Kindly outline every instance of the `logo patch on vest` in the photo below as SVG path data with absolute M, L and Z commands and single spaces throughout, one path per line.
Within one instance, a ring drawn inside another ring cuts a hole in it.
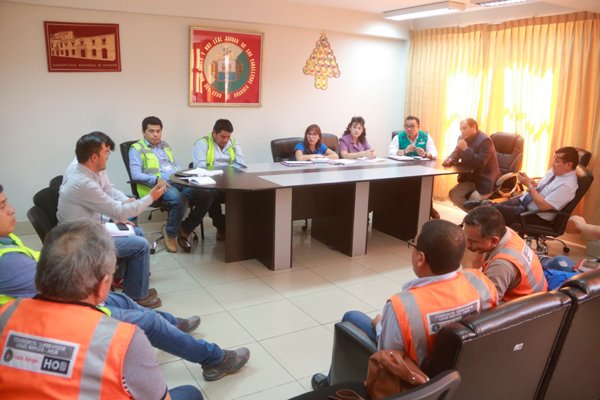
M 0 360 L 0 364 L 9 367 L 39 373 L 68 378 L 72 375 L 74 363 L 79 349 L 79 344 L 25 334 L 20 332 L 10 331 L 7 336 L 6 341 L 2 349 L 2 357 Z
M 428 330 L 430 334 L 436 334 L 443 326 L 455 321 L 462 319 L 465 316 L 478 311 L 480 308 L 480 303 L 478 299 L 473 302 L 451 309 L 426 314 L 426 319 L 428 326 Z
M 525 244 L 522 250 L 522 254 L 523 256 L 526 260 L 529 265 L 531 265 L 533 258 L 533 251 L 530 247 Z

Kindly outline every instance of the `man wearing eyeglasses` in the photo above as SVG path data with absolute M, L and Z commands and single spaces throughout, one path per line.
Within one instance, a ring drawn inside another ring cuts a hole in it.
M 393 137 L 388 149 L 388 156 L 407 156 L 412 157 L 417 156 L 432 160 L 436 159 L 438 155 L 437 149 L 431 135 L 424 131 L 420 130 L 420 121 L 418 117 L 410 115 L 405 118 L 404 125 L 404 130 Z M 430 211 L 430 217 L 434 219 L 439 219 L 440 215 L 438 211 L 434 209 L 432 204 Z
M 464 203 L 468 200 L 485 200 L 494 192 L 496 182 L 500 174 L 495 148 L 491 139 L 483 132 L 479 130 L 477 122 L 471 117 L 460 122 L 461 135 L 453 152 L 443 161 L 443 166 L 460 165 L 475 169 L 470 173 L 462 173 L 458 175 L 458 183 L 449 191 L 449 197 L 454 204 L 464 210 Z
M 406 283 L 400 292 L 394 295 L 387 301 L 382 314 L 372 319 L 360 311 L 351 311 L 345 314 L 342 321 L 349 321 L 365 332 L 370 338 L 377 342 L 379 350 L 393 349 L 403 351 L 417 364 L 421 364 L 432 351 L 438 331 L 445 325 L 458 320 L 469 314 L 495 307 L 498 301 L 498 294 L 494 285 L 481 271 L 475 270 L 458 271 L 465 249 L 465 238 L 458 226 L 446 220 L 433 220 L 425 223 L 415 243 L 409 242 L 409 246 L 413 248 L 411 256 L 412 267 L 417 278 Z M 329 378 L 323 374 L 315 374 L 310 382 L 314 390 L 329 386 Z

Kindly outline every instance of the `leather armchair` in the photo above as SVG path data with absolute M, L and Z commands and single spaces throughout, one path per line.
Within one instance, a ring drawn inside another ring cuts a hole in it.
M 367 374 L 367 370 L 369 357 L 377 350 L 377 343 L 368 337 L 365 333 L 350 322 L 340 322 L 335 324 L 334 329 L 334 341 L 332 354 L 331 371 L 331 384 L 349 381 L 365 381 Z
M 271 150 L 273 162 L 277 162 L 286 161 L 292 158 L 294 154 L 294 149 L 297 144 L 302 142 L 304 140 L 300 137 L 292 137 L 288 138 L 284 138 L 271 140 Z

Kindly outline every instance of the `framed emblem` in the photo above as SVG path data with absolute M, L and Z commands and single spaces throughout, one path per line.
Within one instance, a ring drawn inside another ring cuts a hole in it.
M 227 30 L 220 30 L 198 27 L 190 27 L 190 49 L 189 102 L 190 106 L 260 106 L 262 61 L 262 33 Z

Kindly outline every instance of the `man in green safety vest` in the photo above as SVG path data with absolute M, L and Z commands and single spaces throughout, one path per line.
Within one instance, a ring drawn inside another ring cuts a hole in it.
M 169 205 L 167 222 L 163 229 L 163 234 L 167 251 L 172 252 L 177 252 L 177 243 L 184 251 L 189 252 L 191 248 L 188 238 L 191 233 L 201 222 L 207 211 L 214 202 L 217 192 L 206 189 L 175 184 L 169 180 L 170 176 L 181 169 L 174 159 L 173 153 L 168 143 L 162 140 L 163 122 L 156 116 L 148 116 L 142 122 L 142 128 L 143 138 L 131 146 L 129 153 L 129 165 L 132 179 L 138 182 L 137 186 L 138 194 L 142 197 L 157 185 L 165 185 L 167 189 L 161 199 Z M 182 220 L 189 205 L 190 211 L 187 218 Z
M 199 139 L 194 143 L 192 155 L 194 167 L 214 167 L 229 166 L 237 168 L 244 168 L 246 165 L 239 143 L 232 137 L 233 129 L 232 123 L 226 119 L 220 119 L 216 121 L 210 136 L 205 136 Z M 222 213 L 221 204 L 224 200 L 224 193 L 220 192 L 218 197 L 213 203 L 208 212 L 213 221 L 213 225 L 217 228 L 217 240 L 225 240 L 225 217 Z

